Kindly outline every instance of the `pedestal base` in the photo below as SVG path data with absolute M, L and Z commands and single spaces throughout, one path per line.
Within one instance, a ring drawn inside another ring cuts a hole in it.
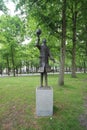
M 53 91 L 52 87 L 40 87 L 36 88 L 36 112 L 37 116 L 52 116 L 53 114 Z

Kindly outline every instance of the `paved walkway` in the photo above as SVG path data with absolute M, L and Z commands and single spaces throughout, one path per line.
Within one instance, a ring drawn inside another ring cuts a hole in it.
M 40 73 L 30 73 L 28 74 L 19 74 L 15 76 L 29 76 L 40 75 Z M 12 77 L 13 75 L 14 74 L 9 75 L 9 76 L 5 74 L 1 75 L 0 76 L 1 77 Z M 48 75 L 55 74 L 59 74 L 59 72 L 52 72 L 48 73 Z M 71 74 L 71 72 L 65 72 L 65 74 Z M 75 72 L 78 73 L 84 73 L 82 72 Z
M 87 130 L 87 92 L 86 95 L 84 98 L 84 107 L 85 109 L 83 114 L 81 116 L 80 114 L 79 120 L 81 125 L 85 127 Z

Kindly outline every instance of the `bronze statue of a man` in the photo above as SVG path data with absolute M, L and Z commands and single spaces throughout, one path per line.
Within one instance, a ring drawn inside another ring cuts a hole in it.
M 43 87 L 43 77 L 45 77 L 45 87 L 49 86 L 48 85 L 47 80 L 47 72 L 50 72 L 51 71 L 51 67 L 49 65 L 49 58 L 54 61 L 54 60 L 51 55 L 50 51 L 47 45 L 46 44 L 46 39 L 44 39 L 42 40 L 42 44 L 40 44 L 40 37 L 41 31 L 39 28 L 36 33 L 38 38 L 36 45 L 37 49 L 38 48 L 40 52 L 40 64 L 39 71 L 41 74 L 41 87 Z

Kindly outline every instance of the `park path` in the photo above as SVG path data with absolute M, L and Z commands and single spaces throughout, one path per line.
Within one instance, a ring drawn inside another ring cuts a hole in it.
M 85 103 L 84 101 L 84 106 L 85 110 L 83 114 L 81 115 L 80 116 L 79 120 L 81 125 L 85 127 L 87 130 L 87 95 L 84 99 Z
M 79 120 L 81 125 L 87 129 L 87 91 L 85 92 L 84 93 L 84 97 L 83 98 L 84 102 L 83 106 L 84 104 L 84 113 L 80 115 Z M 87 82 L 87 79 L 85 79 L 85 82 Z M 85 86 L 86 88 L 87 86 L 87 85 Z

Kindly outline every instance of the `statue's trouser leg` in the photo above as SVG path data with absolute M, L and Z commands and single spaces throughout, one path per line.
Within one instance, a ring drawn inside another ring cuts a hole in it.
M 41 73 L 41 87 L 43 87 L 43 73 Z
M 45 86 L 47 87 L 48 86 L 47 79 L 47 72 L 45 72 Z

